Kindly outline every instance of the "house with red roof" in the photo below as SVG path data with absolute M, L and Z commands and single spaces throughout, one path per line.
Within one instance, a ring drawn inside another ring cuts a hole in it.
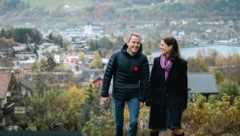
M 0 71 L 0 101 L 1 107 L 6 101 L 7 94 L 8 90 L 8 87 L 10 82 L 11 76 L 11 72 L 9 71 Z
M 9 85 L 11 78 L 12 75 L 10 71 L 0 71 L 0 125 L 5 125 L 5 112 L 4 108 L 6 108 L 7 99 L 8 93 Z

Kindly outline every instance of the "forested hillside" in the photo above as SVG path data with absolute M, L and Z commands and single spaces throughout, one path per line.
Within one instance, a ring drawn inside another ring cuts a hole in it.
M 5 25 L 17 25 L 25 23 L 32 23 L 37 25 L 46 23 L 48 20 L 48 25 L 58 24 L 64 23 L 67 26 L 76 26 L 82 23 L 97 22 L 109 22 L 124 25 L 124 22 L 152 21 L 157 21 L 157 23 L 163 23 L 169 20 L 174 19 L 180 19 L 193 18 L 201 20 L 205 20 L 206 19 L 210 20 L 223 19 L 227 20 L 229 19 L 236 20 L 239 18 L 240 14 L 238 7 L 240 7 L 240 1 L 218 0 L 180 0 L 177 2 L 173 0 L 151 0 L 147 1 L 141 0 L 124 0 L 120 1 L 114 0 L 103 0 L 99 1 L 93 0 L 67 0 L 69 1 L 61 0 L 12 0 L 10 1 L 6 0 L 2 0 L 0 3 L 0 24 Z M 58 27 L 58 25 L 53 26 Z

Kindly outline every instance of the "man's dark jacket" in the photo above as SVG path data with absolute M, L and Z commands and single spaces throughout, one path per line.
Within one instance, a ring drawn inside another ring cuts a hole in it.
M 113 78 L 113 82 L 112 93 L 113 97 L 120 100 L 127 100 L 134 97 L 139 97 L 140 102 L 145 102 L 148 89 L 149 85 L 149 66 L 147 58 L 143 53 L 142 55 L 142 45 L 141 45 L 139 50 L 136 55 L 132 56 L 128 55 L 127 48 L 128 48 L 126 44 L 124 44 L 121 50 L 114 53 L 113 54 L 110 59 L 107 65 L 104 76 L 101 96 L 104 97 L 108 97 L 109 95 L 109 89 L 111 81 L 112 77 Z

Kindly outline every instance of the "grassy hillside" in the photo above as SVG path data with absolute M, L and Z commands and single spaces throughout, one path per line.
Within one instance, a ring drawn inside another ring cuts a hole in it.
M 83 7 L 87 6 L 91 4 L 92 3 L 88 1 L 90 0 L 20 0 L 22 1 L 30 4 L 30 6 L 35 7 L 45 7 L 45 8 L 50 10 L 56 8 L 60 6 L 67 5 L 74 6 Z

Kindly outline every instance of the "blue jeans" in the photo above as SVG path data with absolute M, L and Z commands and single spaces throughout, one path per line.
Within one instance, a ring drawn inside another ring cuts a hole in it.
M 138 123 L 139 109 L 139 98 L 138 100 L 137 96 L 126 101 L 122 100 L 114 99 L 114 106 L 115 124 L 115 132 L 116 136 L 122 136 L 123 134 L 124 116 L 124 110 L 125 102 L 127 102 L 128 106 L 128 108 L 130 116 L 130 128 L 128 132 L 128 136 L 136 136 L 137 134 Z

